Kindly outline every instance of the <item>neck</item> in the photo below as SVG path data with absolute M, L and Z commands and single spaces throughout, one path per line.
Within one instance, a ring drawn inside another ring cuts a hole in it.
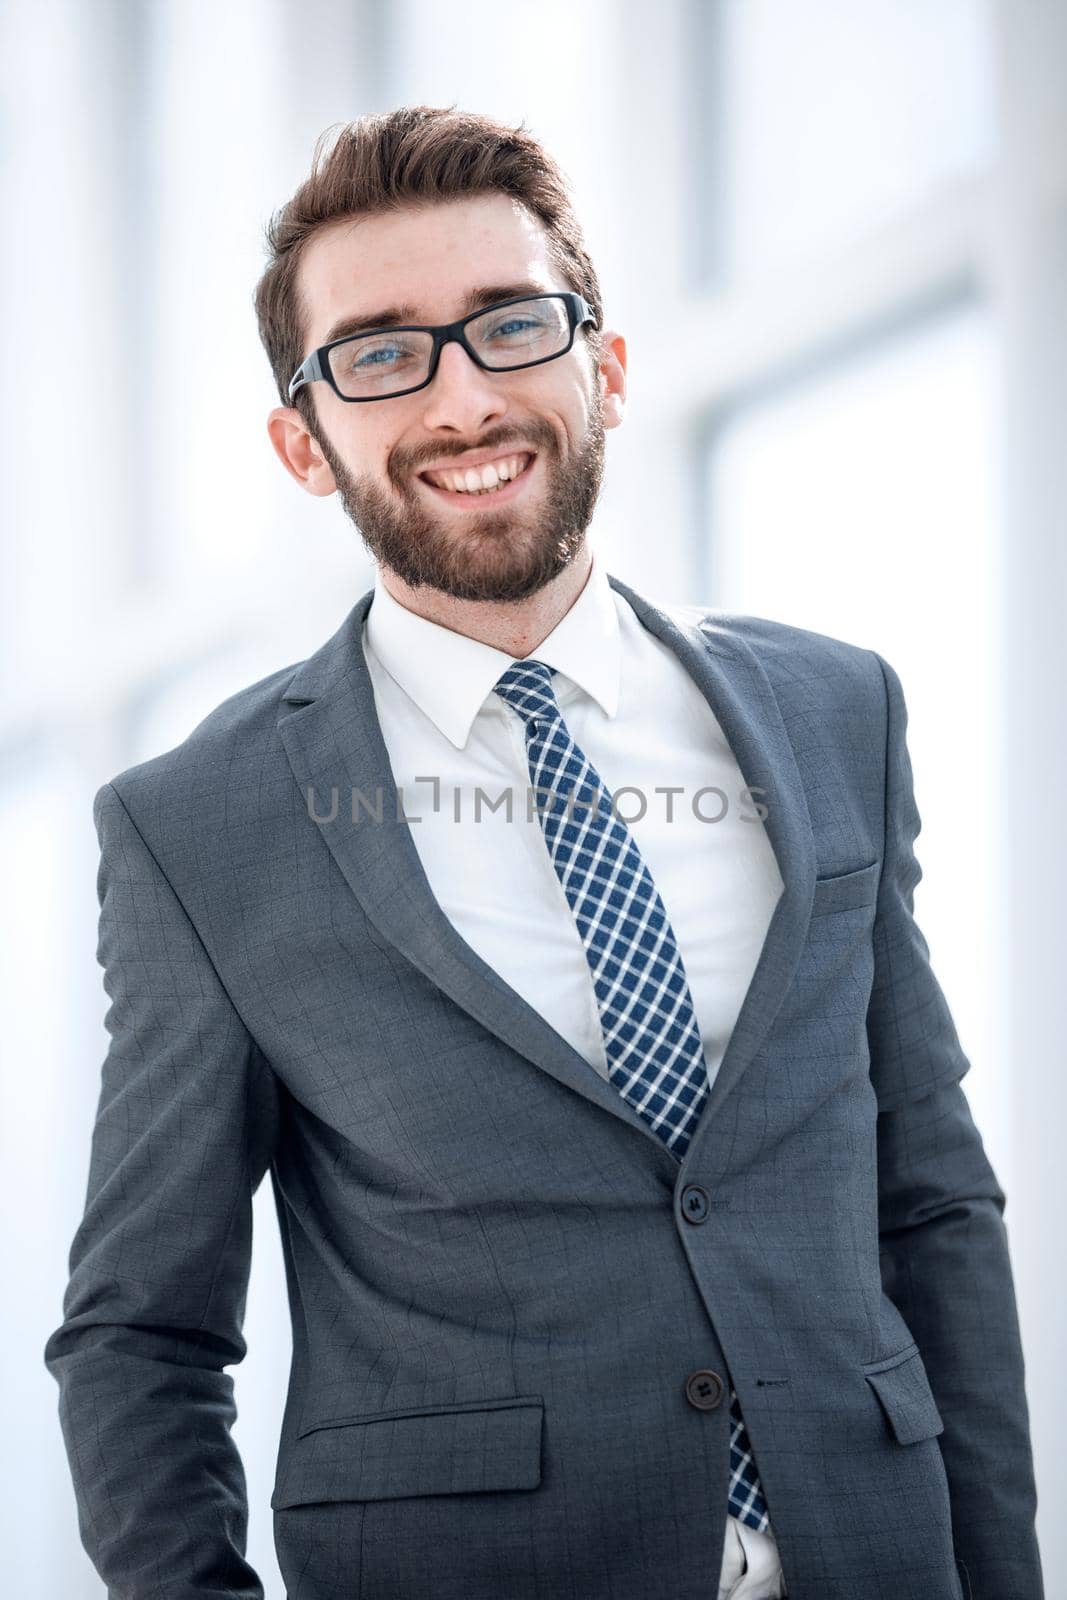
M 467 637 L 479 640 L 519 660 L 533 654 L 573 605 L 586 584 L 592 567 L 592 553 L 584 543 L 580 554 L 560 574 L 534 594 L 519 602 L 489 602 L 461 600 L 423 585 L 413 589 L 385 565 L 380 568 L 381 582 L 395 600 L 417 615 Z

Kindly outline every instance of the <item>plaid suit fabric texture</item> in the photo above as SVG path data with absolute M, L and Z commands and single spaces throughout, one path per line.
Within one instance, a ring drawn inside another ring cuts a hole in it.
M 526 753 L 537 811 L 551 859 L 580 932 L 593 983 L 602 1026 L 610 1081 L 678 1159 L 683 1158 L 709 1091 L 706 1062 L 685 969 L 664 905 L 628 826 L 616 815 L 610 794 L 592 764 L 570 735 L 555 696 L 552 667 L 534 658 L 509 665 L 495 685 L 496 693 L 521 716 L 525 726 Z M 731 1429 L 729 1513 L 763 1532 L 769 1525 L 769 1516 L 735 1392 L 731 1387 Z

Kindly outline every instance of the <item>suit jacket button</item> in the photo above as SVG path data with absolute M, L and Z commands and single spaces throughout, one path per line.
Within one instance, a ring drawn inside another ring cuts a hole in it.
M 709 1213 L 709 1202 L 706 1190 L 699 1185 L 689 1185 L 684 1188 L 681 1197 L 681 1209 L 683 1217 L 690 1223 L 699 1224 L 706 1220 Z
M 717 1373 L 708 1369 L 701 1369 L 691 1374 L 686 1380 L 685 1391 L 687 1399 L 696 1409 L 707 1410 L 715 1408 L 721 1401 L 724 1391 L 723 1381 Z

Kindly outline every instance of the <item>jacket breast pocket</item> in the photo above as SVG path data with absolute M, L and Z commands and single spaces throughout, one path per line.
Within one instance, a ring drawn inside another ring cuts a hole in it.
M 944 1431 L 944 1422 L 938 1409 L 918 1346 L 913 1343 L 896 1354 L 881 1361 L 865 1364 L 862 1369 L 867 1380 L 877 1395 L 889 1424 L 898 1443 L 906 1445 L 937 1436 Z
M 365 1501 L 488 1490 L 529 1490 L 541 1484 L 542 1396 L 517 1397 L 402 1409 L 319 1421 L 303 1428 L 295 1445 L 280 1460 L 271 1505 L 274 1510 L 316 1502 Z
M 877 897 L 881 861 L 877 860 L 865 866 L 842 874 L 815 878 L 811 914 L 813 918 L 835 912 L 858 909 L 873 904 Z

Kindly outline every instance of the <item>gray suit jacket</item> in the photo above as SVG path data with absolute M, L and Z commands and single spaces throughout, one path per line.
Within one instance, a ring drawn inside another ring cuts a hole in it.
M 466 944 L 433 898 L 397 798 L 360 638 L 371 590 L 318 652 L 227 699 L 177 748 L 120 774 L 97 792 L 101 961 L 111 1005 L 85 1212 L 72 1246 L 63 1321 L 47 1341 L 86 1548 L 115 1600 L 253 1600 L 263 1589 L 244 1558 L 247 1510 L 229 1366 L 241 1360 L 254 1190 L 269 1169 L 284 1247 L 294 1352 L 271 1506 L 290 1600 L 716 1600 L 727 1498 L 730 1383 L 739 1393 L 792 1600 L 1041 1600 L 1023 1363 L 1000 1191 L 959 1083 L 968 1066 L 913 915 L 915 811 L 899 678 L 876 653 L 760 618 L 658 610 L 612 577 L 645 626 L 672 647 L 707 697 L 751 787 L 760 787 L 785 888 L 706 1109 L 681 1165 L 620 1094 Z

